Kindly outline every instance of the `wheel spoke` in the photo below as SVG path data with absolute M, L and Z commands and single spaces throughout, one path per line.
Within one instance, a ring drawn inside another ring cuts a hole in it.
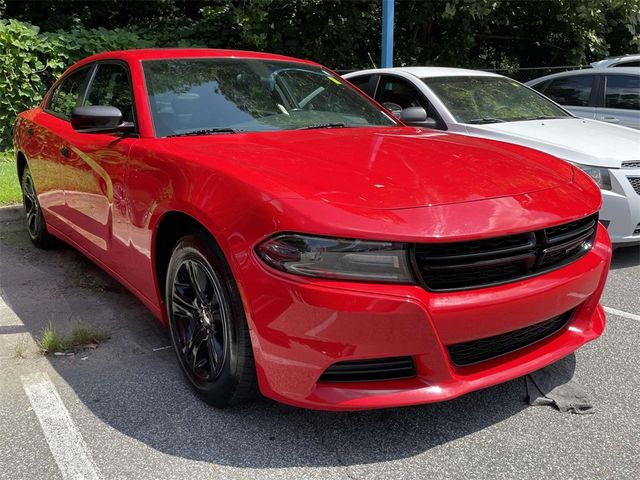
M 216 335 L 210 335 L 208 343 L 209 359 L 211 370 L 212 375 L 217 372 L 218 368 L 222 361 L 222 357 L 224 353 L 223 345 L 220 342 Z
M 198 309 L 190 302 L 186 300 L 176 291 L 174 291 L 172 297 L 172 304 L 174 312 L 180 314 L 190 317 L 192 317 L 198 313 Z
M 209 302 L 207 298 L 204 290 L 201 285 L 200 272 L 200 267 L 194 261 L 189 261 L 187 264 L 187 269 L 189 276 L 190 282 L 192 286 L 197 298 L 203 305 L 207 305 Z

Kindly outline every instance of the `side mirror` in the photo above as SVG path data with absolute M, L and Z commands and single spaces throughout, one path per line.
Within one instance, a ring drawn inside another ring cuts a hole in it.
M 74 108 L 71 114 L 71 124 L 73 129 L 81 133 L 98 133 L 121 132 L 130 132 L 134 130 L 134 125 L 130 122 L 122 122 L 122 112 L 117 107 L 97 105 L 99 106 L 94 106 L 78 107 Z
M 431 128 L 436 128 L 437 124 L 436 120 L 430 117 L 428 117 L 425 109 L 421 107 L 408 107 L 400 112 L 399 119 L 404 123 L 411 126 Z

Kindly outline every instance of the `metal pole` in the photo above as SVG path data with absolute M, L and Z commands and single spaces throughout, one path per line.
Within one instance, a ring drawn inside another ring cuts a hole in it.
M 388 68 L 393 66 L 393 43 L 394 21 L 394 0 L 382 0 L 382 33 L 381 56 L 381 66 L 384 68 Z

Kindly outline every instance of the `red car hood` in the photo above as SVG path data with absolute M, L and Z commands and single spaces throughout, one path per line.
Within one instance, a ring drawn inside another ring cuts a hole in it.
M 283 197 L 314 199 L 339 205 L 385 209 L 407 208 L 465 202 L 524 194 L 554 188 L 572 181 L 572 166 L 546 154 L 520 146 L 463 136 L 404 127 L 400 128 L 364 128 L 332 129 L 172 138 L 170 148 L 188 159 L 252 182 L 264 182 L 264 186 L 279 185 L 279 191 L 271 194 Z

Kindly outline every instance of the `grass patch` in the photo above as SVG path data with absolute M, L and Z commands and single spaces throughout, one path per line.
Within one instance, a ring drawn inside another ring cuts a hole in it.
M 68 336 L 64 336 L 57 333 L 54 327 L 51 324 L 44 329 L 40 338 L 38 339 L 37 344 L 41 351 L 46 354 L 53 354 L 57 352 L 62 352 L 80 348 L 89 348 L 94 347 L 110 338 L 110 334 L 107 330 L 86 325 L 76 325 Z
M 0 206 L 21 203 L 22 199 L 19 181 L 17 175 L 15 160 L 12 152 L 0 152 Z

